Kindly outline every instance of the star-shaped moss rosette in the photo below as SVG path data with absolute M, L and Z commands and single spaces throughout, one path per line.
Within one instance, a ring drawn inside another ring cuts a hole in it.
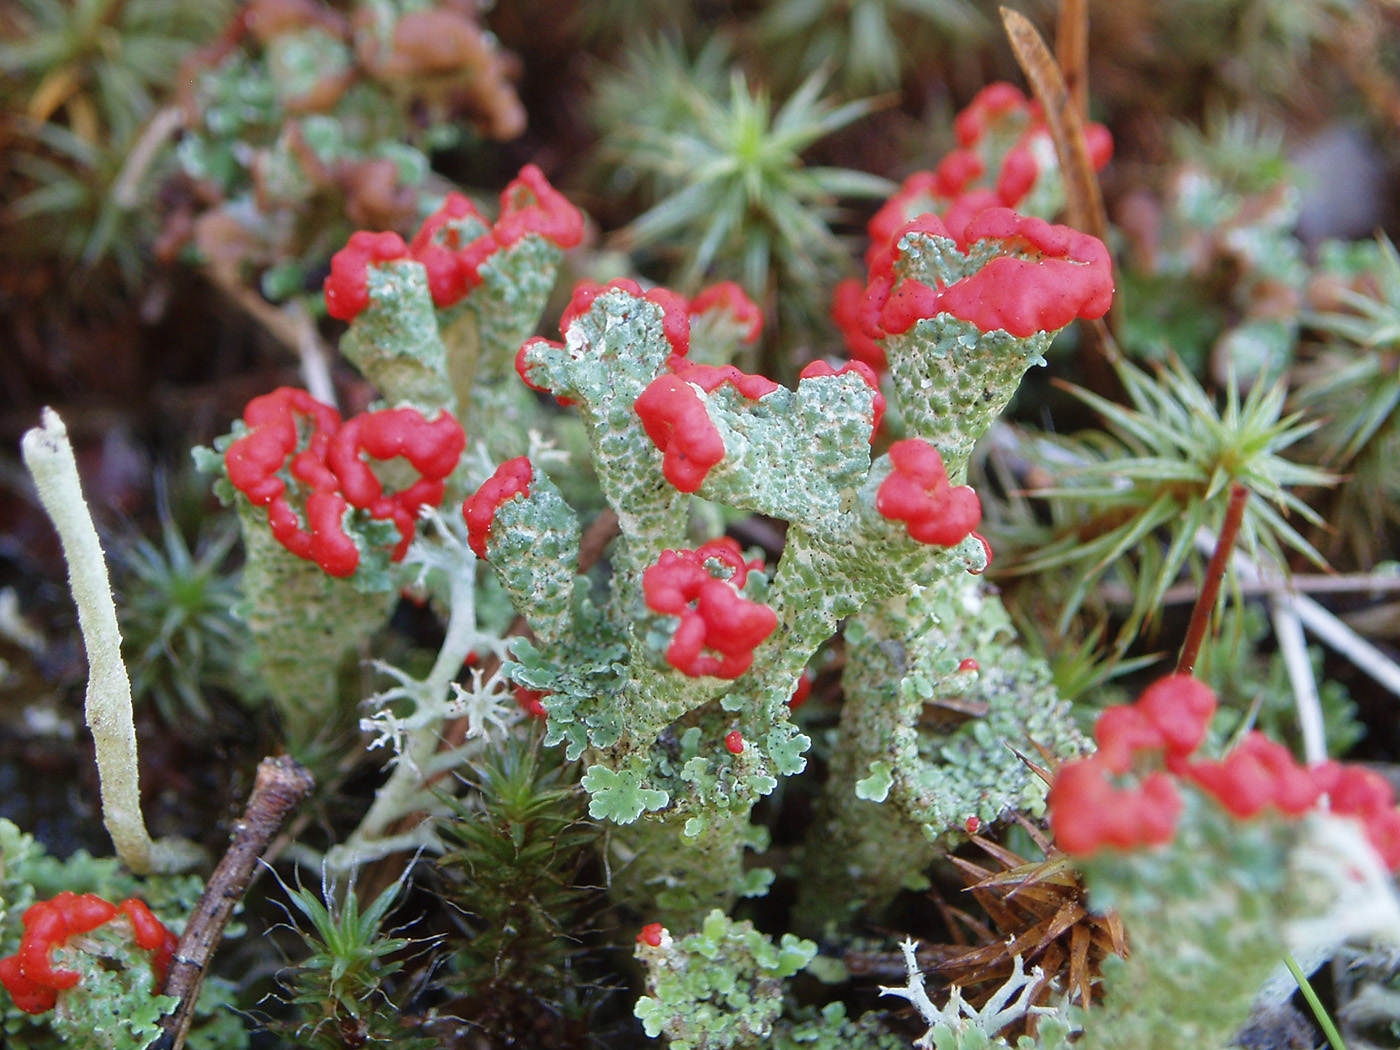
M 357 232 L 333 259 L 325 287 L 328 312 L 352 324 L 339 346 L 390 403 L 410 402 L 424 410 L 448 408 L 472 430 L 471 418 L 499 408 L 483 437 L 500 436 L 503 413 L 520 421 L 530 408 L 510 373 L 516 350 L 537 324 L 564 251 L 582 239 L 582 215 L 549 184 L 537 167 L 528 164 L 502 193 L 498 218 L 489 223 L 462 193 L 450 193 L 407 244 L 394 233 Z M 502 402 L 503 388 L 516 397 Z M 504 428 L 507 435 L 524 429 L 518 426 Z

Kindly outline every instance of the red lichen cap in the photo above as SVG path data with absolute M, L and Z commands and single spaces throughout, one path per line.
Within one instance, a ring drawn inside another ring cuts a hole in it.
M 667 480 L 678 490 L 692 494 L 700 487 L 709 471 L 724 458 L 725 451 L 723 440 L 695 389 L 685 379 L 673 374 L 662 374 L 652 381 L 635 401 L 634 409 L 651 441 L 663 454 L 662 470 Z
M 330 575 L 343 577 L 354 573 L 360 556 L 351 537 L 344 530 L 342 517 L 347 505 L 338 490 L 339 481 L 327 462 L 330 444 L 341 424 L 340 414 L 301 389 L 284 387 L 251 400 L 242 418 L 249 432 L 232 443 L 225 453 L 225 464 L 230 482 L 254 504 L 266 508 L 270 530 L 279 544 L 298 557 L 317 562 Z M 286 497 L 287 485 L 280 475 L 290 459 L 290 475 L 307 489 L 305 528 Z M 299 420 L 310 425 L 304 448 L 297 450 L 303 436 Z
M 9 992 L 20 1010 L 33 1014 L 42 1013 L 55 1006 L 57 993 L 73 988 L 81 978 L 76 971 L 54 968 L 51 957 L 54 950 L 65 945 L 69 938 L 88 933 L 122 915 L 129 920 L 134 944 L 152 953 L 151 963 L 156 985 L 162 983 L 177 941 L 140 900 L 128 899 L 117 907 L 93 894 L 76 894 L 65 890 L 50 900 L 37 902 L 26 909 L 22 917 L 24 929 L 19 949 L 15 954 L 0 960 L 0 982 Z
M 671 348 L 672 355 L 682 357 L 688 355 L 689 343 L 690 305 L 684 297 L 663 287 L 656 287 L 643 291 L 636 281 L 619 277 L 605 285 L 586 280 L 576 285 L 570 301 L 561 315 L 560 324 L 561 335 L 566 332 L 575 320 L 587 313 L 598 296 L 610 291 L 622 291 L 661 307 L 663 333 Z
M 711 676 L 728 679 L 738 678 L 752 663 L 754 649 L 776 629 L 777 616 L 768 605 L 747 600 L 739 594 L 749 570 L 735 540 L 711 540 L 696 550 L 663 551 L 657 563 L 643 572 L 643 590 L 647 607 L 655 612 L 681 619 L 665 654 L 667 662 L 690 677 Z M 716 578 L 706 564 L 716 560 L 729 569 L 727 578 Z
M 1015 86 L 1007 82 L 995 82 L 982 88 L 954 119 L 954 131 L 958 144 L 963 147 L 975 145 L 987 131 L 990 123 L 1001 115 L 1018 109 L 1029 112 L 1029 102 L 1024 94 Z
M 408 256 L 408 248 L 398 233 L 359 231 L 350 236 L 347 246 L 334 254 L 331 261 L 331 272 L 323 285 L 328 314 L 334 318 L 348 322 L 352 321 L 369 305 L 368 266 Z
M 905 332 L 920 320 L 944 312 L 971 323 L 983 331 L 1004 330 L 1017 337 L 1056 331 L 1077 318 L 1101 318 L 1111 305 L 1113 290 L 1111 264 L 1106 247 L 1096 237 L 997 207 L 983 210 L 968 223 L 965 239 L 970 244 L 985 240 L 1004 241 L 1009 249 L 1029 256 L 997 255 L 976 272 L 941 290 L 911 279 L 899 283 L 881 309 L 880 322 L 884 331 L 894 334 Z M 928 232 L 924 223 L 913 223 L 904 229 Z
M 1394 792 L 1389 782 L 1377 772 L 1358 766 L 1327 762 L 1311 770 L 1320 791 L 1327 793 L 1331 810 L 1334 814 L 1354 817 L 1361 822 L 1368 839 L 1391 870 L 1400 869 L 1400 810 L 1396 810 Z
M 1216 710 L 1217 702 L 1212 690 L 1193 676 L 1186 674 L 1172 674 L 1155 681 L 1140 695 L 1134 705 L 1161 734 L 1163 745 L 1173 757 L 1187 757 L 1198 748 L 1205 738 L 1208 726 Z
M 440 308 L 453 305 L 480 279 L 476 269 L 464 266 L 463 251 L 490 233 L 481 234 L 469 241 L 463 239 L 461 226 L 465 220 L 473 220 L 483 226 L 485 222 L 473 203 L 463 194 L 454 192 L 447 195 L 442 205 L 424 221 L 408 246 L 409 254 L 426 268 L 430 292 L 435 304 Z
M 516 685 L 513 690 L 515 701 L 522 711 L 529 717 L 541 721 L 547 720 L 547 712 L 542 703 L 542 699 L 547 695 L 548 691 L 535 690 L 524 686 Z
M 1389 781 L 1367 769 L 1330 762 L 1310 768 L 1299 765 L 1286 747 L 1252 731 L 1220 761 L 1187 761 L 1202 741 L 1217 704 L 1214 694 L 1200 682 L 1180 674 L 1167 676 L 1150 685 L 1133 705 L 1106 708 L 1094 726 L 1099 749 L 1092 757 L 1062 765 L 1050 790 L 1051 826 L 1060 847 L 1069 853 L 1089 853 L 1106 844 L 1122 848 L 1168 841 L 1180 803 L 1171 773 L 1158 769 L 1147 774 L 1136 789 L 1117 789 L 1108 777 L 1131 773 L 1137 754 L 1155 755 L 1173 772 L 1196 785 L 1234 817 L 1247 820 L 1269 809 L 1287 817 L 1311 811 L 1326 794 L 1332 814 L 1358 818 L 1370 843 L 1390 869 L 1400 868 L 1400 816 Z
M 299 389 L 285 387 L 250 401 L 243 418 L 249 432 L 229 445 L 224 458 L 230 482 L 255 505 L 265 507 L 273 537 L 291 553 L 320 565 L 330 576 L 344 577 L 355 573 L 359 563 L 359 548 L 345 528 L 344 515 L 351 506 L 369 512 L 372 517 L 395 521 L 401 535 L 392 559 L 401 560 L 414 533 L 416 516 L 422 507 L 442 501 L 445 477 L 454 469 L 466 442 L 460 425 L 446 412 L 430 423 L 411 407 L 358 415 L 342 425 L 338 412 Z M 381 483 L 360 456 L 362 452 L 376 459 L 406 458 L 420 474 L 419 480 L 403 491 L 386 496 Z M 290 460 L 290 475 L 305 488 L 305 528 L 287 498 L 287 485 L 280 475 Z M 299 420 L 310 424 L 304 447 L 298 450 L 303 430 Z
M 810 698 L 814 682 L 813 676 L 810 669 L 804 668 L 791 695 L 786 702 L 790 710 L 795 710 L 802 706 Z
M 733 730 L 726 734 L 724 741 L 726 749 L 733 754 L 737 755 L 743 753 L 745 747 L 745 743 L 742 734 L 739 730 Z
M 329 446 L 327 461 L 339 481 L 340 491 L 350 506 L 367 511 L 375 519 L 393 521 L 401 534 L 392 559 L 401 560 L 415 534 L 417 514 L 425 506 L 440 504 L 445 493 L 445 479 L 455 469 L 467 441 L 458 421 L 444 410 L 431 422 L 413 407 L 401 407 L 359 415 L 346 422 L 335 434 Z M 380 461 L 403 457 L 417 472 L 420 478 L 406 489 L 386 495 L 382 483 L 361 455 Z
M 1181 799 L 1170 776 L 1160 771 L 1149 774 L 1137 788 L 1119 789 L 1109 782 L 1106 768 L 1094 757 L 1066 763 L 1059 771 L 1048 795 L 1049 821 L 1056 843 L 1064 852 L 1076 855 L 1092 854 L 1105 846 L 1128 850 L 1143 846 L 1161 845 L 1171 840 L 1182 805 Z
M 762 375 L 745 373 L 733 365 L 709 365 L 692 362 L 683 357 L 673 356 L 668 363 L 674 374 L 709 393 L 714 391 L 724 384 L 729 383 L 742 395 L 751 400 L 758 400 L 780 389 L 780 384 Z
M 1308 769 L 1297 764 L 1288 748 L 1252 731 L 1220 762 L 1200 762 L 1191 764 L 1186 771 L 1186 776 L 1214 797 L 1227 811 L 1242 819 L 1252 817 L 1269 805 L 1285 814 L 1295 816 L 1312 809 L 1322 793 L 1321 785 Z
M 508 247 L 527 235 L 536 234 L 551 241 L 562 249 L 574 248 L 581 242 L 583 234 L 583 214 L 551 185 L 536 165 L 526 164 L 501 194 L 501 214 L 493 228 L 494 237 L 501 246 Z
M 445 223 L 468 217 L 480 219 L 474 207 L 459 194 L 450 194 L 439 212 L 428 218 L 411 245 L 413 256 L 427 268 L 436 306 L 449 306 L 482 282 L 481 267 L 497 252 L 508 249 L 528 235 L 536 235 L 564 249 L 576 246 L 582 240 L 583 224 L 582 214 L 549 184 L 538 167 L 527 164 L 501 194 L 499 216 L 490 228 L 466 242 Z
M 888 451 L 892 469 L 877 491 L 876 510 L 887 519 L 905 522 L 908 535 L 917 542 L 945 546 L 955 546 L 969 535 L 981 520 L 980 501 L 971 486 L 950 486 L 939 451 L 924 439 L 914 438 L 895 442 Z
M 555 395 L 553 391 L 531 380 L 529 371 L 531 363 L 529 359 L 531 349 L 538 345 L 562 349 L 564 344 L 541 337 L 532 337 L 524 342 L 516 353 L 514 364 L 516 372 L 526 386 L 534 391 L 555 396 L 559 404 L 565 406 L 575 404 L 571 399 Z
M 743 328 L 742 342 L 753 343 L 760 337 L 763 326 L 763 313 L 737 282 L 723 281 L 707 287 L 690 300 L 688 311 L 691 317 L 713 312 L 722 312 L 728 314 L 736 325 Z
M 528 496 L 533 470 L 528 457 L 520 456 L 502 463 L 493 474 L 464 505 L 463 514 L 468 530 L 468 544 L 478 557 L 485 559 L 487 555 L 487 542 L 496 512 L 503 503 L 517 496 Z
M 1134 755 L 1139 752 L 1161 752 L 1166 745 L 1161 729 L 1136 705 L 1115 705 L 1104 709 L 1096 720 L 1094 734 L 1098 747 L 1097 755 L 1105 768 L 1115 773 L 1125 773 L 1131 768 Z
M 854 278 L 846 278 L 839 282 L 834 289 L 830 317 L 842 335 L 847 351 L 852 357 L 878 372 L 884 371 L 888 366 L 885 353 L 879 341 L 885 335 L 879 325 L 883 296 L 869 294 L 867 285 Z
M 644 943 L 652 947 L 657 947 L 661 945 L 663 936 L 666 932 L 665 927 L 660 923 L 651 923 L 642 927 L 636 938 L 638 943 Z
M 481 282 L 480 268 L 491 256 L 533 233 L 563 248 L 573 247 L 583 239 L 583 215 L 549 184 L 538 167 L 527 164 L 501 194 L 501 214 L 489 228 L 466 241 L 459 225 L 467 218 L 485 224 L 475 206 L 461 193 L 449 193 L 440 207 L 425 220 L 407 247 L 397 234 L 360 231 L 352 234 L 346 247 L 332 256 L 331 273 L 324 286 L 329 315 L 350 322 L 369 305 L 368 266 L 407 257 L 424 265 L 433 302 L 438 308 L 450 307 Z

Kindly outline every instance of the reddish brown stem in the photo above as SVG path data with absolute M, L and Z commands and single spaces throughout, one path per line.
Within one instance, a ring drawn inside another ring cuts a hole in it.
M 1199 651 L 1205 637 L 1234 545 L 1241 525 L 1249 490 L 1239 483 L 1232 486 L 1230 498 L 1214 552 L 1208 565 L 1201 592 L 1196 601 L 1176 669 L 1179 674 L 1192 674 Z

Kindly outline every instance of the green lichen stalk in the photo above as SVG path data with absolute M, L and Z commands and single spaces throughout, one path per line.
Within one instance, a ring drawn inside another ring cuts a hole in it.
M 1037 815 L 1044 811 L 1045 786 L 1020 757 L 1041 761 L 1041 750 L 1068 758 L 1086 747 L 1071 718 L 1069 704 L 1057 695 L 1047 664 L 1024 651 L 1000 601 L 976 579 L 961 573 L 865 612 L 847 625 L 840 746 L 832 755 L 830 777 L 807 860 L 797 911 L 805 928 L 819 930 L 828 920 L 840 923 L 858 911 L 876 912 L 940 853 L 968 833 L 1016 812 Z
M 342 686 L 362 656 L 361 649 L 370 635 L 384 624 L 398 595 L 390 588 L 362 592 L 352 580 L 331 577 L 316 564 L 297 557 L 283 548 L 269 533 L 264 515 L 240 495 L 237 505 L 247 553 L 242 577 L 243 599 L 236 610 L 247 626 L 257 648 L 259 669 L 279 716 L 287 744 L 302 757 L 314 758 L 347 726 L 348 707 L 342 700 Z
M 940 574 L 908 572 L 905 586 L 862 607 L 847 624 L 840 740 L 809 851 L 811 871 L 804 880 L 797 913 L 808 930 L 883 906 L 944 848 L 971 828 L 1018 812 L 1042 811 L 1045 787 L 1016 754 L 1044 749 L 1067 758 L 1085 747 L 1044 663 L 1022 650 L 1000 600 L 966 572 L 946 571 Z M 963 479 L 974 445 L 1006 407 L 1028 368 L 1042 363 L 1052 332 L 1036 331 L 1018 337 L 1001 328 L 984 331 L 972 322 L 938 312 L 882 340 L 895 401 L 908 431 L 938 448 L 950 481 Z M 950 237 L 911 229 L 894 244 L 893 278 L 941 288 L 978 274 L 991 262 L 1022 249 L 990 238 L 961 249 Z
M 686 383 L 724 447 L 723 457 L 692 487 L 701 498 L 789 520 L 787 547 L 772 579 L 750 571 L 742 596 L 772 608 L 777 627 L 754 651 L 749 669 L 730 679 L 682 674 L 665 657 L 676 619 L 657 616 L 647 605 L 640 578 L 664 553 L 691 547 L 685 529 L 690 498 L 669 480 L 663 455 L 644 430 L 637 401 L 676 368 L 667 328 L 674 302 L 617 286 L 594 294 L 567 323 L 564 345 L 532 340 L 521 354 L 528 381 L 578 403 L 604 493 L 617 514 L 621 535 L 612 550 L 611 599 L 600 609 L 582 583 L 570 589 L 555 562 L 543 568 L 536 559 L 541 545 L 567 552 L 567 515 L 549 481 L 536 470 L 529 490 L 499 506 L 487 542 L 488 560 L 540 637 L 517 647 L 516 680 L 545 694 L 550 742 L 566 742 L 570 757 L 589 757 L 583 784 L 592 794 L 591 814 L 627 825 L 652 812 L 680 837 L 645 828 L 621 833 L 622 848 L 650 855 L 631 870 L 670 870 L 675 883 L 704 883 L 685 916 L 697 922 L 720 881 L 731 882 L 724 904 L 749 885 L 718 872 L 738 873 L 748 836 L 741 816 L 783 776 L 802 771 L 807 740 L 788 719 L 786 703 L 804 666 L 845 615 L 906 590 L 908 579 L 935 576 L 940 565 L 979 569 L 986 562 L 980 543 L 970 537 L 953 548 L 918 543 L 876 510 L 876 491 L 893 469 L 887 456 L 869 459 L 874 390 L 856 373 L 808 376 L 793 390 L 769 384 L 754 398 L 729 381 L 708 390 Z M 726 862 L 714 841 L 697 858 L 694 840 L 716 820 L 729 827 Z M 658 906 L 657 889 L 644 877 L 633 901 Z M 562 596 L 571 594 L 572 626 L 564 631 Z M 733 732 L 743 741 L 737 750 L 724 744 Z M 515 535 L 560 538 L 525 543 Z
M 1127 959 L 1112 958 L 1105 965 L 1106 996 L 1101 1006 L 1088 1016 L 1080 1046 L 1089 1050 L 1153 1050 L 1168 1045 L 1185 1050 L 1211 1050 L 1232 1044 L 1261 992 L 1275 977 L 1283 999 L 1293 992 L 1292 979 L 1282 970 L 1283 955 L 1306 942 L 1311 927 L 1331 925 L 1337 936 L 1363 916 L 1356 899 L 1377 861 L 1360 860 L 1368 853 L 1356 824 L 1317 813 L 1301 824 L 1275 819 L 1240 822 L 1196 792 L 1189 792 L 1175 841 L 1163 848 L 1125 853 L 1109 850 L 1081 862 L 1094 907 L 1119 911 L 1134 947 Z M 1371 922 L 1393 924 L 1396 913 L 1388 878 L 1381 874 L 1375 898 L 1366 906 Z
M 443 409 L 456 415 L 458 402 L 449 377 L 447 355 L 423 265 L 407 259 L 385 263 L 368 270 L 369 306 L 355 320 L 339 343 L 340 352 L 353 363 L 389 404 L 409 403 L 430 416 Z

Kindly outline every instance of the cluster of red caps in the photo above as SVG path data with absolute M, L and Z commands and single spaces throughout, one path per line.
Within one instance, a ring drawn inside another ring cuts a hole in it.
M 721 282 L 702 291 L 692 300 L 661 287 L 643 291 L 636 282 L 622 277 L 603 285 L 587 281 L 579 283 L 559 321 L 562 333 L 589 310 L 599 295 L 618 289 L 662 308 L 662 329 L 671 349 L 667 370 L 652 381 L 635 402 L 634 407 L 650 439 L 663 452 L 663 474 L 681 492 L 696 492 L 709 472 L 725 455 L 724 443 L 693 387 L 711 392 L 727 381 L 745 397 L 756 400 L 778 389 L 778 384 L 763 376 L 746 374 L 733 365 L 713 366 L 688 361 L 691 317 L 714 313 L 728 315 L 741 329 L 744 342 L 756 341 L 762 330 L 762 313 L 734 281 Z M 528 356 L 532 346 L 551 341 L 536 337 L 523 345 L 517 355 L 516 368 L 524 383 L 537 391 L 552 393 L 531 378 Z M 566 397 L 558 397 L 562 404 L 570 403 Z
M 81 976 L 76 971 L 54 967 L 52 951 L 67 944 L 70 938 L 86 934 L 124 915 L 128 921 L 135 946 L 151 953 L 150 963 L 156 988 L 163 983 L 178 940 L 151 912 L 144 902 L 131 898 L 114 905 L 93 894 L 76 894 L 66 890 L 48 901 L 35 902 L 22 915 L 24 931 L 18 952 L 0 960 L 0 982 L 10 993 L 17 1007 L 26 1013 L 40 1014 L 54 1007 L 58 993 L 78 985 Z
M 1057 774 L 1049 793 L 1050 823 L 1057 845 L 1067 853 L 1086 855 L 1108 846 L 1126 850 L 1164 844 L 1173 838 L 1182 803 L 1177 785 L 1182 779 L 1199 787 L 1236 818 L 1247 819 L 1267 810 L 1294 817 L 1325 803 L 1331 813 L 1359 819 L 1371 844 L 1390 869 L 1400 868 L 1400 816 L 1390 784 L 1376 772 L 1331 761 L 1308 767 L 1298 764 L 1286 747 L 1252 731 L 1220 761 L 1192 761 L 1217 706 L 1212 690 L 1189 675 L 1175 674 L 1156 681 L 1131 705 L 1110 707 L 1100 714 L 1094 733 L 1099 748 L 1093 756 L 1064 764 Z M 1119 787 L 1113 782 L 1146 766 L 1156 766 L 1137 779 L 1136 786 Z
M 666 661 L 686 675 L 736 679 L 752 665 L 754 651 L 778 625 L 775 612 L 765 604 L 750 601 L 739 594 L 750 570 L 763 568 L 761 562 L 746 563 L 736 540 L 725 537 L 707 542 L 695 550 L 663 551 L 657 563 L 644 570 L 642 583 L 647 607 L 655 612 L 681 619 L 666 652 Z M 714 576 L 706 564 L 717 561 L 730 570 L 726 579 Z
M 583 237 L 582 214 L 551 186 L 537 167 L 528 164 L 502 193 L 500 215 L 489 228 L 469 199 L 459 193 L 449 194 L 439 209 L 427 218 L 408 245 L 397 233 L 360 231 L 352 234 L 346 247 L 334 255 L 324 288 L 328 312 L 332 317 L 349 322 L 369 306 L 368 274 L 370 266 L 407 258 L 422 264 L 427 272 L 430 293 L 439 309 L 453 305 L 481 282 L 481 267 L 494 253 L 512 246 L 529 234 L 540 236 L 565 249 L 577 245 Z M 469 240 L 463 236 L 462 227 L 468 224 L 485 230 Z
M 1019 337 L 1060 328 L 1076 317 L 1097 318 L 1107 311 L 1113 287 L 1108 252 L 1096 238 L 1012 212 L 1032 189 L 1040 172 L 1032 145 L 1050 134 L 1039 108 L 1011 84 L 997 83 L 984 88 L 954 120 L 958 145 L 934 170 L 912 174 L 869 222 L 868 281 L 844 280 L 835 291 L 832 314 L 852 356 L 880 370 L 887 366 L 880 339 L 907 331 L 918 320 L 943 312 L 967 321 L 984 331 L 1001 329 Z M 953 239 L 962 251 L 980 240 L 1000 240 L 1029 257 L 999 256 L 979 272 L 943 288 L 931 288 L 913 280 L 896 287 L 894 264 L 898 241 L 909 231 Z M 1112 151 L 1111 138 L 1101 124 L 1086 127 L 1091 162 L 1097 170 L 1107 163 Z M 993 175 L 982 152 L 1003 138 L 1005 128 L 1022 129 Z M 973 185 L 985 175 L 990 185 Z
M 876 509 L 885 518 L 904 522 L 910 537 L 920 543 L 945 546 L 955 546 L 972 533 L 980 522 L 981 508 L 979 498 L 970 486 L 951 486 L 941 456 L 937 449 L 924 439 L 912 438 L 896 442 L 888 449 L 892 470 L 876 492 Z
M 265 507 L 273 537 L 291 553 L 316 563 L 332 577 L 353 575 L 359 564 L 359 549 L 343 523 L 346 511 L 352 507 L 368 513 L 371 518 L 392 521 L 400 534 L 392 558 L 401 559 L 414 535 L 418 511 L 443 499 L 446 478 L 454 469 L 465 446 L 465 435 L 457 421 L 445 411 L 430 422 L 415 409 L 406 407 L 361 414 L 342 424 L 339 412 L 300 389 L 284 387 L 250 401 L 242 418 L 249 431 L 231 444 L 224 455 L 229 481 L 255 505 Z M 420 478 L 406 489 L 388 493 L 363 456 L 382 461 L 402 457 L 417 470 Z M 288 498 L 287 474 L 307 490 L 304 526 Z

